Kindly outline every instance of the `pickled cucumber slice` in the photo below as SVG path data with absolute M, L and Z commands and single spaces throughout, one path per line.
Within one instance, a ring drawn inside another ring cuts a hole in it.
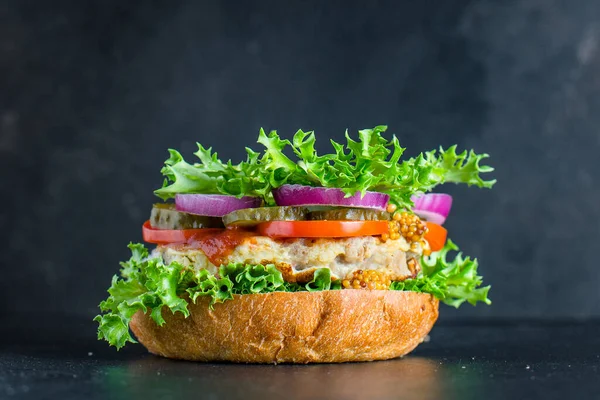
M 307 219 L 312 220 L 348 221 L 369 221 L 390 220 L 390 213 L 384 211 L 360 208 L 338 208 L 336 209 L 317 211 L 313 211 L 308 214 Z
M 153 204 L 150 219 L 150 226 L 156 229 L 189 229 L 212 228 L 224 228 L 223 223 L 221 218 L 196 215 L 177 211 L 174 204 L 166 203 Z
M 250 226 L 258 224 L 262 222 L 271 221 L 290 221 L 305 220 L 308 211 L 305 207 L 282 206 L 280 207 L 270 207 L 250 208 L 237 210 L 228 214 L 223 217 L 223 221 L 226 226 L 234 225 L 237 226 Z

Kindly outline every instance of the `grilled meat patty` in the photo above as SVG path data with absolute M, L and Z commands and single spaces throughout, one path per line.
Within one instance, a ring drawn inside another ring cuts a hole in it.
M 415 252 L 403 238 L 383 242 L 379 238 L 370 236 L 346 238 L 292 239 L 273 239 L 263 236 L 246 237 L 223 257 L 224 263 L 241 263 L 259 265 L 274 264 L 282 273 L 285 280 L 289 282 L 307 282 L 311 280 L 316 268 L 330 268 L 332 277 L 339 279 L 344 279 L 350 276 L 356 271 L 374 270 L 388 275 L 391 280 L 397 281 L 416 276 L 420 269 L 418 262 L 421 252 L 419 247 Z M 218 266 L 214 265 L 202 250 L 190 246 L 172 245 L 158 245 L 151 255 L 155 257 L 162 257 L 165 263 L 176 262 L 197 269 L 207 269 L 212 273 L 218 273 Z M 407 262 L 412 259 L 416 261 Z

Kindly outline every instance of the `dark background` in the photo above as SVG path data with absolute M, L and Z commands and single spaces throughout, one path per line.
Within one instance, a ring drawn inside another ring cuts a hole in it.
M 4 1 L 0 6 L 0 137 L 2 256 L 0 280 L 0 314 L 64 313 L 93 318 L 120 260 L 128 257 L 127 242 L 141 240 L 140 229 L 154 200 L 152 190 L 161 185 L 160 168 L 170 146 L 190 157 L 196 141 L 215 148 L 223 159 L 244 157 L 243 146 L 253 145 L 260 126 L 290 137 L 296 129 L 316 130 L 321 150 L 327 149 L 327 138 L 341 139 L 344 132 L 386 123 L 412 155 L 439 146 L 455 145 L 490 153 L 498 182 L 492 191 L 458 186 L 443 187 L 456 198 L 447 226 L 451 236 L 467 254 L 478 257 L 487 283 L 492 284 L 493 307 L 443 309 L 443 317 L 600 317 L 600 268 L 597 254 L 600 226 L 600 2 L 595 0 L 441 1 L 308 1 L 156 2 L 152 1 Z

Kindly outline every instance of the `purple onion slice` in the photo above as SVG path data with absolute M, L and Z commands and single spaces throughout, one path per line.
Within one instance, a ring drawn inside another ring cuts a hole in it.
M 260 198 L 247 196 L 240 198 L 234 196 L 210 194 L 176 194 L 175 201 L 177 211 L 185 212 L 193 214 L 216 217 L 221 217 L 231 212 L 241 209 L 259 207 L 262 202 Z
M 350 197 L 345 197 L 345 193 L 341 189 L 335 188 L 312 187 L 308 186 L 293 184 L 281 186 L 273 191 L 273 195 L 276 203 L 280 206 L 314 206 L 318 205 L 325 206 L 342 206 L 347 207 L 370 208 L 380 210 L 385 210 L 389 200 L 389 195 L 377 192 L 366 192 L 364 196 L 359 192 Z

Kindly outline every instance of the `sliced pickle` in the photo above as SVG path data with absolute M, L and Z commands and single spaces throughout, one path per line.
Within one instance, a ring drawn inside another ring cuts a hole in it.
M 337 209 L 318 211 L 313 211 L 308 214 L 307 219 L 312 220 L 348 221 L 369 221 L 390 220 L 390 213 L 383 211 L 359 208 L 339 208 Z
M 228 226 L 232 225 L 239 226 L 250 226 L 269 221 L 292 221 L 305 220 L 308 211 L 305 207 L 283 206 L 278 207 L 267 207 L 240 209 L 232 212 L 224 216 L 223 219 L 224 224 Z
M 154 204 L 151 212 L 150 221 L 151 227 L 158 229 L 188 229 L 211 228 L 224 228 L 221 218 L 196 215 L 177 211 L 174 204 L 166 203 L 160 203 L 158 204 Z

